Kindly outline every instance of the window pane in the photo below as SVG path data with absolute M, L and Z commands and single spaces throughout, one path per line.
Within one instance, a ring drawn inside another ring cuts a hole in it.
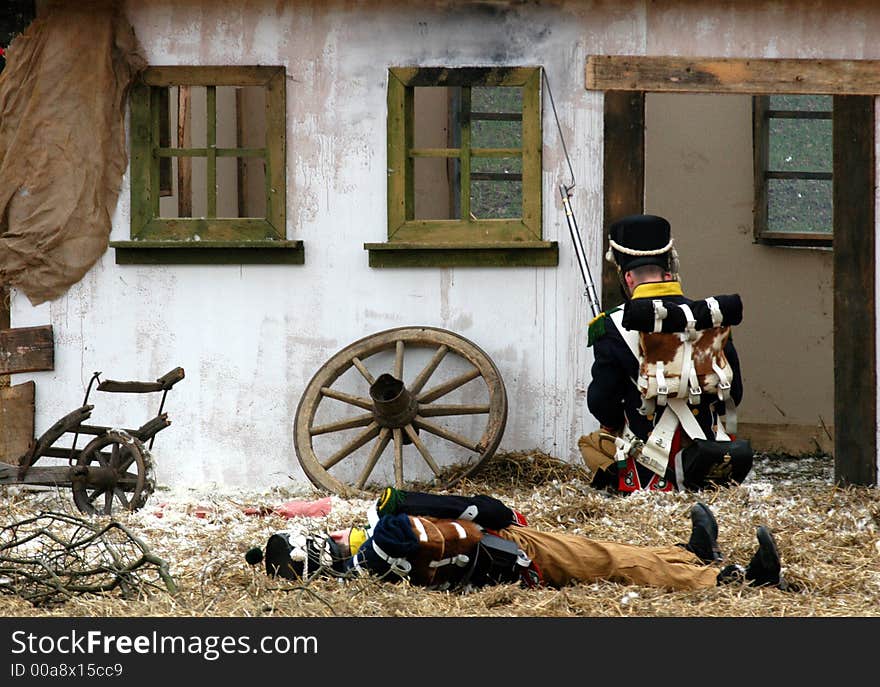
M 441 148 L 458 147 L 460 143 L 460 121 L 461 87 L 418 87 L 414 89 L 414 126 L 413 145 L 417 148 Z
M 460 192 L 460 166 L 457 159 L 430 157 L 430 158 L 414 158 L 414 219 L 459 219 L 459 215 L 457 199 Z
M 522 148 L 522 89 L 518 87 L 474 87 L 471 93 L 472 100 L 471 105 L 472 118 L 471 129 L 471 146 L 477 148 Z
M 833 201 L 831 181 L 771 179 L 768 182 L 768 231 L 777 232 L 833 232 Z
M 169 89 L 168 105 L 170 109 L 168 119 L 170 130 L 168 137 L 160 134 L 163 144 L 167 140 L 170 148 L 201 148 L 206 147 L 207 114 L 206 109 L 207 103 L 206 88 L 202 86 L 173 86 Z
M 471 166 L 471 213 L 478 219 L 518 218 L 522 216 L 522 199 L 521 158 L 473 158 Z
M 832 152 L 832 120 L 783 119 L 771 118 L 769 123 L 770 129 L 770 151 L 769 168 L 773 171 L 790 171 L 831 172 L 833 167 Z
M 471 112 L 497 112 L 522 113 L 522 87 L 499 86 L 497 87 L 473 87 L 471 93 Z
M 204 217 L 207 209 L 207 162 L 205 157 L 181 157 L 172 159 L 172 168 L 173 196 L 160 199 L 160 216 L 167 218 L 181 218 Z
M 217 102 L 217 146 L 223 148 L 237 148 L 242 147 L 261 148 L 265 146 L 266 126 L 265 120 L 266 96 L 264 86 L 242 87 L 225 86 L 216 88 Z
M 786 95 L 774 95 L 770 96 L 770 109 L 775 110 L 830 111 L 833 109 L 833 97 L 825 95 L 797 95 L 790 94 Z
M 261 158 L 222 157 L 217 159 L 217 212 L 219 217 L 266 217 L 265 161 Z

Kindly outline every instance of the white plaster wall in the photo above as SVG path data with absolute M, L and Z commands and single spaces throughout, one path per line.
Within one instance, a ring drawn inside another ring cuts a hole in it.
M 282 64 L 287 68 L 288 180 L 287 236 L 305 241 L 305 266 L 117 266 L 111 249 L 87 276 L 58 301 L 34 308 L 18 293 L 13 300 L 13 326 L 54 325 L 57 361 L 53 372 L 16 376 L 37 380 L 37 434 L 80 403 L 93 370 L 121 379 L 152 379 L 180 364 L 188 375 L 170 394 L 166 407 L 174 424 L 157 436 L 154 452 L 160 483 L 265 486 L 305 480 L 293 447 L 293 420 L 303 389 L 316 370 L 339 349 L 364 336 L 395 326 L 428 325 L 452 330 L 479 345 L 498 365 L 508 390 L 509 415 L 501 449 L 542 448 L 569 459 L 574 453 L 578 435 L 594 428 L 583 403 L 590 360 L 584 341 L 589 316 L 556 187 L 567 175 L 550 107 L 545 108 L 544 237 L 561 240 L 559 268 L 371 269 L 362 243 L 386 238 L 386 73 L 394 65 L 544 65 L 551 83 L 578 183 L 574 203 L 583 231 L 599 238 L 601 166 L 602 96 L 583 90 L 584 57 L 604 41 L 584 41 L 594 16 L 587 6 L 448 9 L 444 3 L 417 8 L 395 4 L 128 2 L 127 13 L 151 64 Z M 138 425 L 155 412 L 159 397 L 93 395 L 95 423 Z M 112 240 L 129 237 L 128 178 L 113 221 Z M 587 247 L 597 274 L 601 249 L 592 240 Z
M 728 3 L 654 1 L 414 3 L 384 2 L 322 2 L 126 0 L 127 13 L 151 64 L 283 64 L 288 76 L 287 236 L 305 241 L 305 266 L 116 266 L 112 250 L 63 298 L 34 308 L 18 293 L 12 301 L 12 326 L 54 325 L 57 363 L 53 372 L 15 376 L 14 383 L 33 378 L 37 384 L 37 433 L 80 404 L 92 370 L 122 379 L 151 379 L 180 364 L 188 376 L 169 396 L 168 409 L 174 424 L 158 436 L 155 449 L 160 484 L 214 483 L 257 487 L 305 481 L 293 449 L 292 422 L 305 383 L 335 351 L 363 336 L 401 325 L 430 325 L 451 329 L 481 346 L 498 365 L 508 388 L 510 411 L 501 449 L 541 448 L 568 459 L 575 455 L 577 436 L 596 427 L 583 404 L 591 359 L 584 332 L 590 316 L 559 201 L 558 184 L 569 179 L 549 106 L 544 109 L 544 235 L 561 243 L 559 268 L 473 269 L 370 269 L 362 244 L 386 239 L 385 148 L 386 73 L 389 66 L 543 65 L 549 76 L 578 183 L 574 203 L 594 274 L 600 274 L 602 207 L 602 95 L 584 90 L 584 65 L 587 54 L 675 54 L 772 57 L 876 57 L 877 19 L 864 19 L 869 3 L 814 2 Z M 155 412 L 154 398 L 126 397 L 122 406 L 96 396 L 95 422 L 138 424 Z M 112 239 L 129 237 L 128 178 L 113 220 Z

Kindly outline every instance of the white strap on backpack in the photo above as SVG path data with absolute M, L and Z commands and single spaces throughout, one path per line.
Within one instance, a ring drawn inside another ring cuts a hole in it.
M 687 304 L 678 305 L 685 314 L 686 330 L 679 335 L 682 343 L 682 365 L 679 394 L 683 394 L 683 386 L 687 385 L 687 400 L 676 396 L 670 397 L 663 362 L 656 362 L 654 375 L 657 385 L 657 394 L 655 398 L 644 398 L 639 412 L 645 415 L 654 414 L 656 406 L 665 406 L 667 410 L 654 427 L 636 460 L 660 476 L 664 476 L 668 465 L 673 436 L 679 426 L 692 439 L 705 439 L 706 435 L 694 416 L 688 404 L 698 406 L 702 397 L 702 391 L 693 362 L 693 343 L 698 337 L 695 318 L 691 309 Z M 718 398 L 725 403 L 725 417 L 718 419 L 714 438 L 718 440 L 730 440 L 728 432 L 736 432 L 736 408 L 730 393 L 732 378 L 713 361 L 712 366 L 718 378 Z M 623 328 L 623 308 L 609 315 L 636 360 L 640 363 L 640 332 Z M 669 311 L 660 300 L 653 300 L 655 314 L 654 333 L 662 333 L 662 324 Z M 711 312 L 713 325 L 718 326 L 722 321 L 720 308 L 714 297 L 707 300 Z M 618 445 L 618 459 L 623 458 L 624 451 L 622 446 Z M 633 378 L 633 383 L 640 389 L 638 381 Z

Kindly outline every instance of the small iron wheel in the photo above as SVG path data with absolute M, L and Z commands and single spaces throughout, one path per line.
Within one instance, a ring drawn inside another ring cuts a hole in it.
M 111 468 L 113 476 L 112 483 L 91 484 L 85 479 L 74 478 L 72 482 L 73 499 L 80 512 L 91 515 L 98 514 L 111 515 L 116 504 L 116 510 L 134 511 L 143 506 L 155 487 L 152 458 L 141 441 L 124 431 L 111 430 L 96 437 L 84 447 L 77 461 L 77 467 L 94 467 Z
M 299 402 L 294 423 L 295 450 L 304 472 L 315 486 L 345 496 L 369 498 L 375 491 L 390 484 L 404 490 L 414 482 L 420 470 L 430 469 L 429 480 L 420 480 L 446 489 L 476 470 L 494 454 L 501 440 L 507 417 L 507 394 L 500 374 L 492 360 L 472 342 L 452 332 L 432 327 L 401 327 L 380 332 L 354 342 L 334 355 L 310 380 Z M 454 476 L 444 480 L 444 468 L 455 467 Z

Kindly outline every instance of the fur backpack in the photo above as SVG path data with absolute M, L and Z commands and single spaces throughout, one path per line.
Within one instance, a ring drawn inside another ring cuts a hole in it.
M 638 358 L 639 362 L 639 376 L 637 382 L 643 398 L 642 413 L 648 415 L 653 414 L 656 405 L 666 406 L 669 398 L 685 399 L 692 406 L 699 405 L 705 392 L 728 405 L 732 404 L 730 393 L 733 370 L 723 350 L 730 337 L 730 327 L 739 324 L 742 319 L 742 304 L 738 295 L 712 297 L 686 305 L 657 299 L 630 301 L 624 308 L 622 323 L 625 328 L 639 332 Z M 726 422 L 730 423 L 732 417 L 728 411 Z
M 621 332 L 639 363 L 638 379 L 634 380 L 642 395 L 641 414 L 653 416 L 658 406 L 667 408 L 644 443 L 625 431 L 624 436 L 616 439 L 617 461 L 620 465 L 630 456 L 662 478 L 668 479 L 680 489 L 699 489 L 711 483 L 719 485 L 742 481 L 751 469 L 753 455 L 748 440 L 732 441 L 730 435 L 736 433 L 736 407 L 730 391 L 735 372 L 723 351 L 731 335 L 731 327 L 742 322 L 742 302 L 738 295 L 712 297 L 686 304 L 678 303 L 670 299 L 637 299 L 626 304 L 621 314 Z M 718 421 L 716 435 L 708 438 L 690 410 L 707 398 L 724 403 L 725 415 Z M 672 467 L 668 464 L 675 434 L 680 428 L 692 440 Z

